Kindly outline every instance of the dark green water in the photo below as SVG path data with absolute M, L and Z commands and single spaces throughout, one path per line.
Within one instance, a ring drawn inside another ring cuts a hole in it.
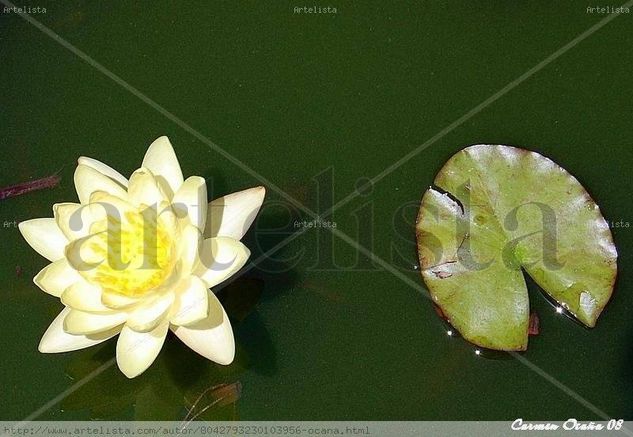
M 607 16 L 588 12 L 584 2 L 403 2 L 398 5 L 333 0 L 319 5 L 337 7 L 337 14 L 294 14 L 295 2 L 91 2 L 85 1 L 22 3 L 47 8 L 34 18 L 314 211 L 353 192 L 360 178 L 373 177 Z M 122 418 L 183 419 L 187 407 L 209 386 L 240 382 L 243 390 L 237 403 L 210 409 L 204 417 L 251 419 L 396 419 L 419 420 L 600 419 L 596 414 L 517 360 L 479 358 L 463 340 L 449 337 L 427 298 L 325 229 L 311 229 L 245 275 L 264 288 L 252 312 L 234 325 L 238 348 L 236 363 L 224 369 L 205 361 L 170 336 L 156 363 L 141 377 L 129 382 L 113 365 L 38 417 L 44 419 Z M 622 224 L 612 230 L 620 255 L 618 281 L 613 299 L 592 331 L 556 314 L 535 285 L 530 286 L 531 304 L 541 317 L 541 335 L 532 339 L 524 357 L 612 417 L 633 419 L 633 306 L 631 168 L 633 164 L 632 12 L 616 18 L 375 184 L 372 190 L 341 208 L 328 220 L 419 285 L 413 238 L 414 206 L 443 163 L 458 149 L 473 143 L 513 144 L 537 150 L 564 166 L 590 190 L 608 220 Z M 13 222 L 50 215 L 52 203 L 76 200 L 71 178 L 78 155 L 97 157 L 128 175 L 139 165 L 148 143 L 164 133 L 172 139 L 185 174 L 206 176 L 215 197 L 261 183 L 257 179 L 13 12 L 0 14 L 0 182 L 2 186 L 60 172 L 61 186 L 0 202 L 2 261 L 0 269 L 0 419 L 23 419 L 114 356 L 114 340 L 87 350 L 59 355 L 39 355 L 36 344 L 62 304 L 37 289 L 30 280 L 46 263 L 21 238 Z M 256 258 L 295 230 L 293 221 L 310 217 L 291 208 L 269 186 L 267 202 L 246 241 Z

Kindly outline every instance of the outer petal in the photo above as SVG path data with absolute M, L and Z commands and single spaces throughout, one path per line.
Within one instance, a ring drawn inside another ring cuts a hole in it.
M 233 334 L 229 319 L 221 305 L 213 293 L 209 293 L 209 303 L 208 316 L 202 320 L 186 327 L 182 326 L 172 326 L 172 330 L 186 345 L 199 354 L 219 364 L 228 365 L 233 361 L 235 353 L 235 346 Z
M 78 164 L 85 165 L 91 167 L 114 180 L 126 188 L 128 185 L 128 180 L 122 175 L 111 167 L 97 160 L 87 157 L 82 156 L 78 160 Z
M 73 309 L 89 312 L 111 312 L 111 309 L 102 304 L 101 297 L 102 292 L 101 287 L 89 283 L 82 278 L 67 288 L 61 295 L 61 300 L 63 304 Z
M 172 146 L 169 140 L 166 136 L 162 136 L 154 141 L 149 147 L 145 155 L 142 166 L 148 168 L 159 180 L 164 187 L 168 187 L 171 191 L 168 195 L 171 196 L 178 191 L 183 182 L 183 177 L 181 168 Z
M 63 330 L 70 334 L 81 335 L 87 335 L 94 334 L 112 329 L 125 322 L 128 314 L 121 312 L 106 314 L 95 314 L 73 309 L 72 308 L 64 320 Z
M 96 170 L 92 167 L 86 165 L 80 164 L 77 168 L 74 175 L 74 180 L 80 203 L 85 204 L 89 202 L 91 194 L 96 191 L 103 191 L 122 199 L 127 199 L 127 194 L 126 189 L 109 177 Z
M 59 203 L 54 205 L 53 204 L 54 217 L 57 224 L 69 241 L 71 241 L 88 235 L 90 227 L 93 221 L 90 209 L 87 205 L 82 205 L 78 203 Z
M 223 197 L 213 200 L 208 206 L 207 213 L 206 228 L 204 234 L 205 237 L 225 236 L 237 239 L 241 239 L 253 222 L 262 204 L 265 194 L 265 188 L 262 186 L 257 187 L 233 193 Z
M 64 257 L 64 250 L 69 241 L 59 228 L 53 218 L 40 218 L 21 222 L 19 224 L 19 230 L 29 245 L 41 255 L 51 261 L 56 261 Z
M 145 205 L 148 206 L 157 206 L 168 200 L 167 195 L 162 189 L 156 177 L 147 168 L 140 168 L 131 175 L 128 191 L 131 202 L 137 206 Z
M 168 329 L 169 323 L 164 323 L 157 326 L 154 330 L 144 333 L 137 332 L 126 326 L 122 330 L 117 343 L 116 353 L 117 363 L 121 371 L 129 378 L 137 376 L 146 370 L 153 362 L 162 348 Z
M 209 306 L 208 302 L 209 298 L 209 291 L 203 281 L 196 276 L 192 276 L 182 283 L 182 289 L 177 291 L 176 305 L 174 309 L 174 313 L 170 319 L 170 323 L 174 325 L 189 325 L 199 321 L 207 317 Z
M 198 228 L 201 232 L 204 231 L 207 214 L 207 192 L 206 183 L 203 178 L 197 176 L 193 176 L 186 179 L 174 196 L 172 202 L 172 206 L 177 213 L 179 218 L 188 219 L 187 221 Z
M 195 275 L 200 277 L 206 284 L 208 288 L 212 288 L 232 276 L 244 266 L 250 255 L 249 249 L 239 241 L 228 237 L 218 237 L 204 240 L 201 246 L 200 255 L 200 259 L 194 271 Z
M 174 301 L 174 292 L 168 292 L 155 298 L 142 303 L 130 313 L 127 319 L 126 325 L 138 332 L 144 332 L 152 330 L 162 322 L 168 314 Z
M 69 264 L 66 259 L 63 258 L 50 264 L 40 271 L 33 279 L 34 283 L 45 292 L 57 297 L 61 296 L 62 292 L 69 286 L 78 281 L 83 281 L 83 279 Z
M 119 327 L 97 334 L 91 335 L 74 335 L 66 333 L 63 328 L 64 320 L 71 310 L 65 307 L 58 316 L 54 320 L 46 331 L 41 340 L 38 349 L 41 353 L 57 353 L 71 351 L 81 349 L 98 344 L 118 334 L 121 328 Z

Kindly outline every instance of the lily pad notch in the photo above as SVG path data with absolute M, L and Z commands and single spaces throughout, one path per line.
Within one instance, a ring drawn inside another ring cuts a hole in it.
M 502 145 L 473 145 L 463 149 L 451 157 L 436 176 L 434 183 L 437 189 L 430 187 L 423 196 L 416 224 L 416 233 L 421 274 L 433 300 L 465 339 L 481 347 L 498 350 L 518 351 L 527 350 L 529 321 L 529 298 L 522 270 L 561 306 L 587 327 L 593 327 L 612 294 L 617 271 L 617 253 L 609 226 L 597 205 L 576 178 L 550 159 L 530 150 Z

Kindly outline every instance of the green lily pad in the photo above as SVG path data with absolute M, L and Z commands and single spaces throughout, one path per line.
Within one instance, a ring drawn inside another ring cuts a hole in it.
M 596 204 L 578 181 L 564 169 L 549 159 L 532 151 L 501 145 L 476 145 L 465 148 L 450 158 L 435 178 L 435 185 L 445 192 L 430 187 L 423 196 L 416 227 L 421 273 L 434 301 L 464 338 L 479 346 L 500 350 L 526 350 L 528 340 L 529 300 L 522 269 L 563 308 L 588 327 L 593 327 L 612 293 L 617 269 L 617 254 L 609 227 Z

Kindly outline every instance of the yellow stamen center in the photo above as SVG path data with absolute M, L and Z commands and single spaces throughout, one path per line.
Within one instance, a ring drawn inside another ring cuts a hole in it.
M 122 220 L 110 215 L 98 226 L 106 228 L 90 241 L 90 248 L 104 260 L 90 273 L 90 280 L 106 289 L 131 297 L 142 296 L 164 282 L 171 271 L 173 266 L 172 247 L 172 239 L 161 220 L 156 218 L 155 214 L 148 213 L 150 209 L 142 212 L 130 211 L 124 213 Z

